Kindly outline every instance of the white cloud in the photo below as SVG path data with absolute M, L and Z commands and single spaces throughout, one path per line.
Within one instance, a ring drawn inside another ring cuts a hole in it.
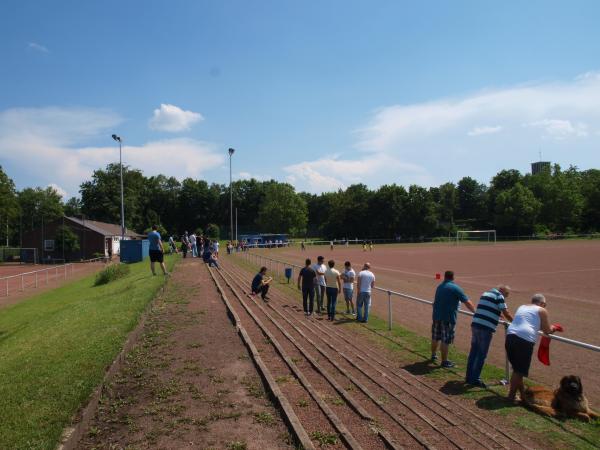
M 338 154 L 328 158 L 302 162 L 286 166 L 282 169 L 288 173 L 287 180 L 301 190 L 317 193 L 327 191 L 333 191 L 343 189 L 352 184 L 365 183 L 375 187 L 386 183 L 407 184 L 426 184 L 431 182 L 432 178 L 425 169 L 418 165 L 410 163 L 406 163 L 382 153 L 377 154 L 362 154 L 356 159 L 341 159 Z
M 34 42 L 30 42 L 29 44 L 28 42 L 28 48 L 35 51 L 43 53 L 49 53 L 49 52 L 48 48 L 40 44 Z
M 238 173 L 237 179 L 243 180 L 247 180 L 254 179 L 258 181 L 268 181 L 274 178 L 267 174 L 254 174 L 246 171 L 242 171 Z M 234 179 L 235 181 L 235 176 Z
M 68 193 L 62 188 L 55 183 L 51 183 L 47 186 L 51 188 L 65 200 L 67 199 L 68 195 Z
M 149 127 L 154 130 L 169 132 L 179 132 L 189 130 L 193 124 L 204 120 L 203 116 L 199 113 L 191 111 L 184 110 L 174 105 L 168 104 L 161 104 L 159 109 L 154 109 L 153 116 L 149 121 Z
M 546 120 L 549 117 L 558 116 L 567 121 L 588 122 L 589 118 L 600 119 L 600 75 L 592 72 L 566 83 L 540 83 L 482 92 L 460 98 L 448 99 L 405 105 L 393 105 L 379 109 L 367 125 L 358 130 L 359 138 L 358 148 L 368 151 L 386 151 L 404 144 L 444 135 L 452 135 L 460 129 L 474 129 L 482 122 L 495 123 L 504 129 L 522 124 Z M 538 133 L 532 137 L 540 137 Z
M 62 190 L 72 193 L 78 192 L 79 184 L 90 177 L 93 170 L 104 167 L 109 163 L 118 161 L 118 148 L 110 139 L 110 134 L 122 120 L 120 116 L 110 111 L 93 109 L 48 107 L 44 108 L 19 108 L 0 111 L 0 160 L 9 162 L 27 179 L 24 185 L 42 185 L 51 183 Z M 188 176 L 199 177 L 205 172 L 221 165 L 226 158 L 212 144 L 188 138 L 175 138 L 147 142 L 139 146 L 123 145 L 123 163 L 142 170 L 149 176 L 161 173 L 181 179 Z M 85 144 L 100 138 L 111 144 L 100 146 L 90 146 Z
M 541 128 L 545 133 L 545 137 L 560 140 L 566 139 L 570 137 L 588 137 L 587 125 L 583 123 L 572 124 L 570 120 L 552 119 L 542 119 L 544 120 L 535 121 L 524 125 L 528 127 Z
M 468 132 L 468 136 L 478 136 L 482 135 L 498 133 L 502 130 L 502 126 L 483 126 L 479 127 L 476 127 L 472 129 Z
M 332 190 L 357 182 L 362 182 L 373 188 L 390 181 L 405 185 L 412 183 L 430 186 L 470 176 L 487 183 L 500 170 L 510 168 L 528 171 L 530 162 L 537 159 L 539 150 L 543 150 L 545 157 L 564 166 L 571 164 L 584 168 L 598 167 L 598 150 L 600 141 L 600 72 L 589 72 L 567 82 L 539 82 L 498 89 L 490 89 L 459 97 L 437 99 L 418 103 L 389 105 L 375 110 L 365 125 L 356 130 L 355 154 L 345 159 L 333 158 L 300 162 L 284 167 L 289 180 L 314 192 Z M 474 137 L 492 135 L 494 139 L 478 139 Z

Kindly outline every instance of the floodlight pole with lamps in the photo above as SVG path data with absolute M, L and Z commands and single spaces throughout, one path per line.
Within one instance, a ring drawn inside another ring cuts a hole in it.
M 124 203 L 123 175 L 122 154 L 122 141 L 121 137 L 117 136 L 117 135 L 113 133 L 112 138 L 119 143 L 119 151 L 120 173 L 120 183 L 121 205 L 121 240 L 124 240 L 125 228 Z M 121 243 L 119 249 L 119 254 L 121 250 Z
M 230 159 L 230 181 L 229 185 L 230 195 L 230 239 L 233 243 L 233 214 L 232 187 L 232 157 L 236 149 L 230 148 L 229 147 L 228 151 Z

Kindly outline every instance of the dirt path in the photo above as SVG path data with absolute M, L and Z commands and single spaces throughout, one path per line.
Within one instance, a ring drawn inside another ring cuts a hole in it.
M 241 450 L 246 449 L 282 449 L 293 448 L 289 432 L 281 417 L 265 393 L 262 382 L 245 347 L 227 315 L 225 306 L 205 265 L 197 260 L 188 259 L 181 262 L 168 285 L 164 298 L 153 307 L 139 343 L 127 356 L 125 365 L 106 389 L 95 417 L 78 448 L 158 448 L 173 449 L 188 448 Z

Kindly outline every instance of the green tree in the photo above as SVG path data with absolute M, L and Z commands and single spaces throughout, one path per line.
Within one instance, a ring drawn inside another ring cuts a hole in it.
M 14 183 L 12 179 L 3 171 L 2 166 L 0 166 L 0 242 L 2 246 L 8 239 L 10 245 L 10 238 L 16 234 L 18 218 L 20 213 L 20 206 L 18 201 Z M 8 236 L 6 235 L 7 231 L 8 227 Z
M 406 209 L 406 218 L 408 235 L 417 238 L 428 236 L 432 235 L 437 226 L 436 204 L 433 200 L 431 193 L 426 189 L 412 184 L 409 188 Z
M 93 172 L 92 179 L 81 184 L 80 189 L 82 206 L 81 210 L 83 214 L 95 220 L 116 224 L 121 222 L 120 164 L 112 163 L 103 168 Z M 142 200 L 145 179 L 141 171 L 124 166 L 123 171 L 125 222 L 127 228 L 139 231 L 145 229 L 147 225 L 145 216 L 143 217 Z
M 177 204 L 178 216 L 179 223 L 178 230 L 181 234 L 184 230 L 190 231 L 215 221 L 215 212 L 218 207 L 219 195 L 219 191 L 212 188 L 203 180 L 195 180 L 187 177 L 182 183 Z
M 217 239 L 217 241 L 220 237 L 220 231 L 219 226 L 213 223 L 209 223 L 206 227 L 206 232 L 205 230 L 206 236 L 210 239 Z
M 386 238 L 395 238 L 399 236 L 406 235 L 405 217 L 405 210 L 408 199 L 408 193 L 404 187 L 393 184 L 381 186 L 374 194 L 370 204 L 370 214 L 373 233 L 376 236 Z
M 498 230 L 506 234 L 514 234 L 519 235 L 524 234 L 528 234 L 532 232 L 541 208 L 541 202 L 537 200 L 531 190 L 524 186 L 519 182 L 509 189 L 501 192 L 496 198 L 495 219 L 495 224 Z
M 445 235 L 449 231 L 454 229 L 454 221 L 455 215 L 458 205 L 458 195 L 456 187 L 453 183 L 445 183 L 439 187 L 439 199 L 437 203 L 437 213 L 441 228 L 441 229 Z
M 18 200 L 22 214 L 23 229 L 32 229 L 55 220 L 63 216 L 64 212 L 61 196 L 51 187 L 43 188 L 38 187 L 34 188 L 27 188 L 18 193 Z
M 76 217 L 81 215 L 81 211 L 82 205 L 81 200 L 75 197 L 71 197 L 64 205 L 64 214 L 69 217 Z
M 464 177 L 457 183 L 457 199 L 458 205 L 457 207 L 456 218 L 465 221 L 479 222 L 487 217 L 486 203 L 486 186 L 477 182 L 474 178 Z
M 301 197 L 297 195 L 294 189 L 291 185 L 283 183 L 272 182 L 265 185 L 265 196 L 258 213 L 258 223 L 262 232 L 273 233 L 289 233 L 293 235 L 301 235 L 305 233 L 307 222 L 307 207 L 305 202 Z
M 600 231 L 600 170 L 596 169 L 591 169 L 581 173 L 581 191 L 583 202 L 583 209 L 581 221 L 581 229 L 588 232 L 595 232 Z

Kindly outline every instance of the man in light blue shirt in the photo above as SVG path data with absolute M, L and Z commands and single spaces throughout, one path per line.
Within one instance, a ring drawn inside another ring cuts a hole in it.
M 454 282 L 454 271 L 446 271 L 444 275 L 444 281 L 436 288 L 435 299 L 433 305 L 432 323 L 431 360 L 436 362 L 438 345 L 441 347 L 442 367 L 447 368 L 454 367 L 454 363 L 448 360 L 449 345 L 453 343 L 454 339 L 458 308 L 460 303 L 464 304 L 471 312 L 475 312 L 475 307 L 464 292 L 461 287 Z
M 157 225 L 152 225 L 152 231 L 148 233 L 147 237 L 149 242 L 149 253 L 151 264 L 151 270 L 153 275 L 156 275 L 155 268 L 155 262 L 158 262 L 160 265 L 164 275 L 167 276 L 168 274 L 164 262 L 164 250 L 162 241 L 160 233 L 157 230 Z

